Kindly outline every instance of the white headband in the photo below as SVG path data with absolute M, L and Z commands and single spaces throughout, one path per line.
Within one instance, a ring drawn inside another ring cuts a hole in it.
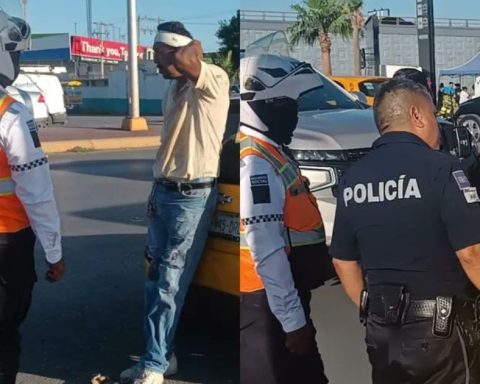
M 156 43 L 158 42 L 163 43 L 172 47 L 182 47 L 187 45 L 193 40 L 188 37 L 178 34 L 170 32 L 162 31 L 160 31 L 156 34 L 154 42 Z

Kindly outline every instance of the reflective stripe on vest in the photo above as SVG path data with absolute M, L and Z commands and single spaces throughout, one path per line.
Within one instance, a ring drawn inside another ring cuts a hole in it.
M 29 220 L 22 203 L 15 194 L 15 184 L 11 177 L 11 172 L 6 153 L 0 147 L 0 233 L 14 233 L 30 226 Z M 0 97 L 0 120 L 2 119 L 4 114 L 15 100 L 6 94 L 2 94 Z
M 254 138 L 246 136 L 245 137 L 241 136 L 239 140 L 240 142 L 240 159 L 248 151 L 252 151 L 257 153 L 259 157 L 266 159 L 274 168 L 278 173 L 281 177 L 285 185 L 289 187 L 295 182 L 298 177 L 296 170 L 287 162 L 281 160 L 285 159 L 278 158 L 272 153 L 265 148 L 257 142 Z
M 320 242 L 325 242 L 325 233 L 322 227 L 308 231 L 303 232 L 292 230 L 293 229 L 286 230 L 283 236 L 286 244 L 288 244 L 293 247 L 297 246 L 301 246 L 322 243 Z M 240 247 L 243 249 L 249 249 L 246 237 L 246 233 L 243 228 L 240 232 Z
M 15 194 L 15 185 L 13 181 L 10 177 L 5 177 L 7 178 L 0 178 L 0 196 L 4 196 L 13 195 Z
M 283 235 L 285 240 L 287 254 L 291 253 L 289 248 L 322 243 L 325 243 L 325 234 L 322 220 L 315 201 L 315 197 L 310 193 L 306 180 L 292 164 L 273 146 L 256 138 L 240 134 L 238 140 L 240 144 L 240 158 L 251 155 L 262 158 L 269 162 L 281 178 L 287 192 L 284 211 L 284 220 L 285 230 Z M 247 292 L 256 291 L 265 288 L 255 269 L 255 265 L 246 237 L 245 226 L 241 220 L 240 227 L 240 292 Z

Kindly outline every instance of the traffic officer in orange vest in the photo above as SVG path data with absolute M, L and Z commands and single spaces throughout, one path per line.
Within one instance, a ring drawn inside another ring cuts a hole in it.
M 331 262 L 328 258 L 322 219 L 314 197 L 309 191 L 307 179 L 302 176 L 298 167 L 285 146 L 289 144 L 298 119 L 297 99 L 301 94 L 322 86 L 322 80 L 310 65 L 285 57 L 270 55 L 261 55 L 243 58 L 240 65 L 241 109 L 240 146 L 241 208 L 240 317 L 241 384 L 314 384 L 328 383 L 315 339 L 315 329 L 309 316 L 311 291 L 322 284 L 332 270 Z
M 19 327 L 26 316 L 30 305 L 33 286 L 36 279 L 33 256 L 35 239 L 38 238 L 44 250 L 49 267 L 46 277 L 51 283 L 60 280 L 64 273 L 61 245 L 60 222 L 49 172 L 48 160 L 41 148 L 36 125 L 27 107 L 8 96 L 4 87 L 11 85 L 19 72 L 19 58 L 21 51 L 28 48 L 30 43 L 30 27 L 25 21 L 2 10 L 11 8 L 2 6 L 0 12 L 0 384 L 14 384 L 18 368 L 20 349 L 20 340 Z

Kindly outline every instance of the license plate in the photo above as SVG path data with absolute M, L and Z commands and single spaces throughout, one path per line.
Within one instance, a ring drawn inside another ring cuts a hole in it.
M 218 237 L 225 238 L 230 240 L 239 241 L 239 215 L 222 212 L 217 212 L 211 225 L 209 231 L 211 235 Z

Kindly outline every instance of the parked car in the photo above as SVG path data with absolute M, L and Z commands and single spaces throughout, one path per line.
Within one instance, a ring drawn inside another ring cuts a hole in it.
M 389 78 L 383 77 L 379 77 L 375 76 L 369 77 L 342 76 L 332 76 L 331 78 L 335 83 L 343 88 L 349 92 L 354 93 L 362 92 L 366 96 L 367 102 L 370 106 L 373 106 L 374 98 L 377 91 L 381 84 Z
M 310 181 L 310 187 L 315 196 L 323 218 L 328 244 L 331 238 L 336 206 L 336 200 L 335 196 L 338 180 L 350 165 L 370 151 L 372 144 L 379 136 L 374 120 L 371 108 L 367 108 L 348 92 L 335 85 L 332 80 L 317 72 L 323 83 L 322 87 L 310 91 L 302 95 L 299 99 L 299 119 L 297 127 L 294 133 L 292 142 L 289 146 L 303 173 Z
M 209 236 L 204 254 L 195 279 L 196 283 L 229 295 L 239 295 L 239 221 L 240 199 L 239 183 L 240 178 L 239 169 L 239 144 L 235 142 L 239 124 L 239 98 L 231 100 L 226 132 L 225 132 L 220 160 L 219 195 L 217 210 L 209 232 Z
M 466 126 L 472 135 L 475 142 L 480 144 L 480 97 L 478 97 L 467 101 L 461 104 L 457 110 L 454 115 L 454 121 L 456 121 L 458 125 Z
M 35 91 L 27 91 L 17 88 L 13 86 L 7 86 L 6 89 L 7 94 L 28 107 L 31 112 L 38 127 L 39 128 L 44 128 L 48 126 L 49 119 L 48 110 L 45 102 L 45 98 L 42 93 Z
M 66 109 L 64 99 L 64 92 L 61 84 L 57 76 L 48 74 L 40 74 L 20 73 L 13 84 L 16 88 L 31 92 L 29 91 L 41 92 L 45 99 L 45 103 L 47 107 L 48 115 L 48 121 L 49 125 L 56 124 L 64 124 L 67 119 Z

